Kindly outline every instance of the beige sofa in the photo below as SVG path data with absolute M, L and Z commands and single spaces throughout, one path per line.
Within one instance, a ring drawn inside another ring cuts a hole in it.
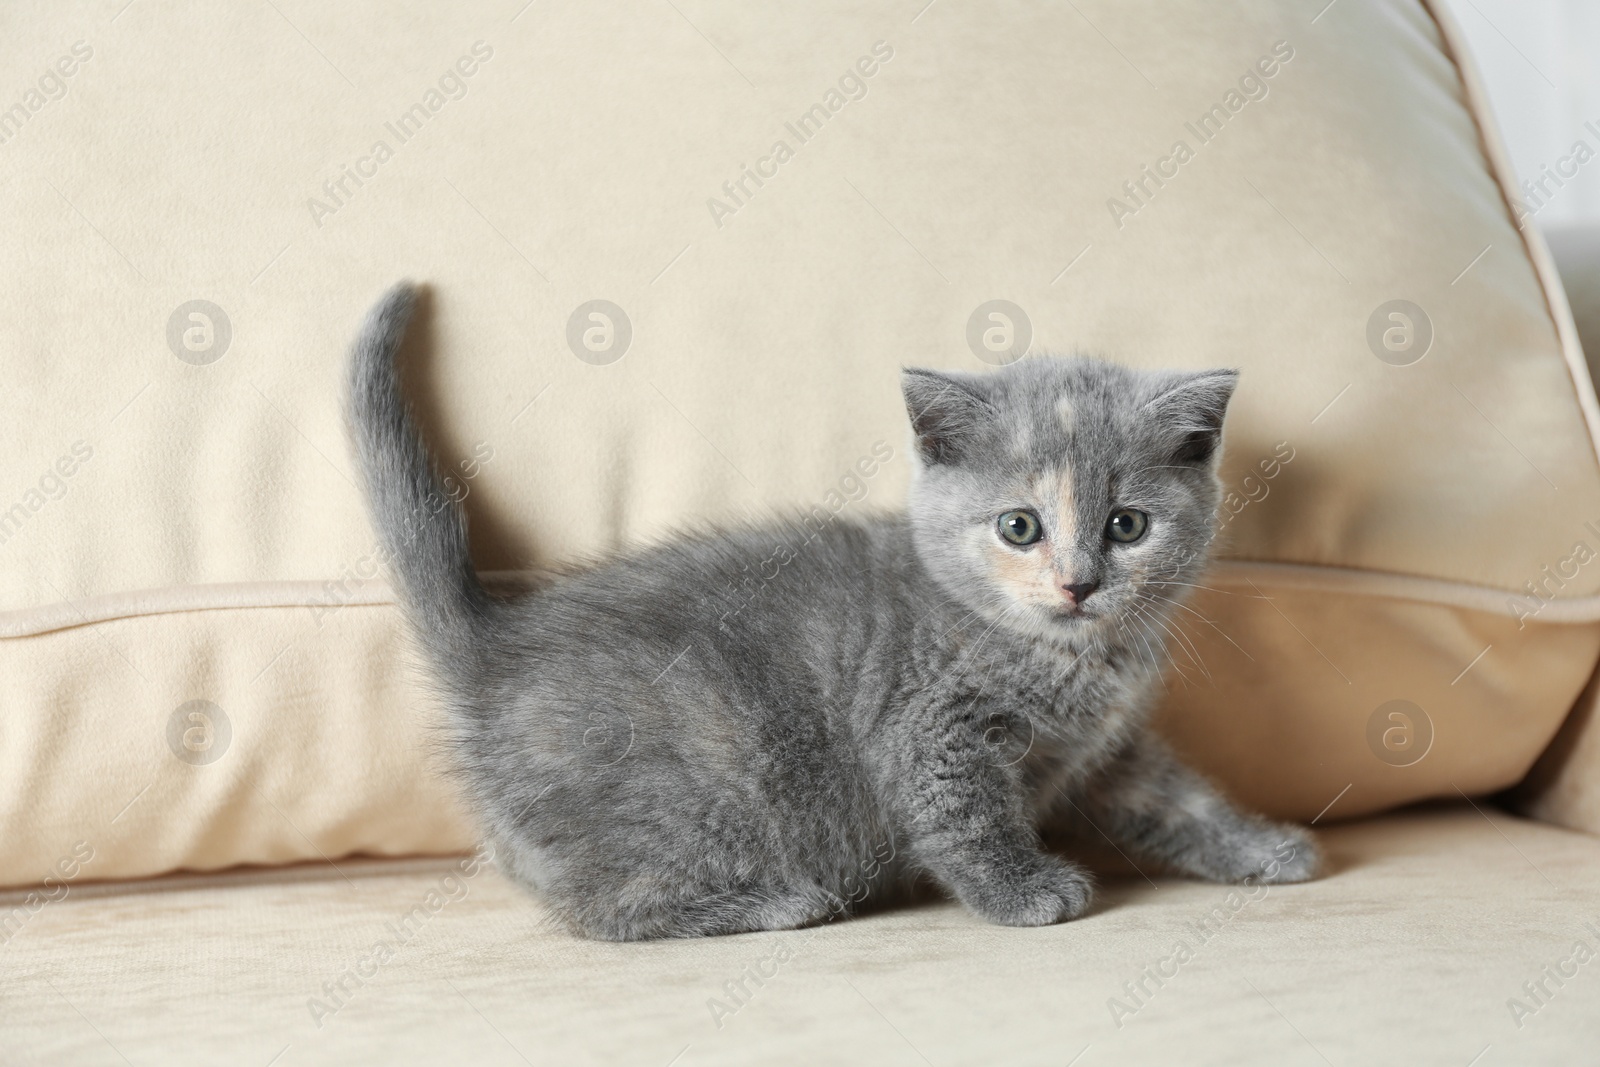
M 0 106 L 0 178 L 12 228 L 2 245 L 0 597 L 0 1059 L 9 1062 L 1029 1062 L 1586 1062 L 1598 1046 L 1588 953 L 1600 947 L 1600 759 L 1591 706 L 1600 639 L 1600 546 L 1600 410 L 1555 262 L 1523 212 L 1468 62 L 1438 10 L 1417 2 L 855 4 L 841 10 L 702 1 L 620 7 L 512 3 L 229 6 L 119 2 L 13 5 L 0 15 L 3 68 L 27 73 Z M 1083 349 L 1138 365 L 1237 366 L 1245 372 L 1226 440 L 1223 549 L 1174 657 L 1160 728 L 1243 801 L 1324 829 L 1331 871 L 1321 882 L 1257 894 L 1112 867 L 1089 917 L 1048 931 L 998 930 L 936 903 L 789 934 L 625 947 L 572 941 L 499 876 L 441 770 L 435 708 L 414 670 L 353 479 L 338 408 L 343 349 L 365 305 L 403 273 L 432 286 L 411 383 L 470 515 L 479 567 L 504 577 L 649 541 L 687 523 L 896 506 L 908 477 L 896 369 L 904 363 L 975 368 L 1040 351 Z M 1577 241 L 1563 252 L 1580 323 L 1600 296 Z M 870 479 L 854 464 L 889 451 Z
M 146 885 L 76 890 L 3 948 L 5 997 L 0 1044 L 15 1063 L 292 1063 L 659 1064 L 1215 1064 L 1436 1063 L 1575 1064 L 1592 1063 L 1597 1040 L 1592 965 L 1571 963 L 1574 943 L 1600 944 L 1593 886 L 1600 873 L 1600 846 L 1585 836 L 1457 803 L 1331 828 L 1323 835 L 1333 872 L 1319 883 L 1252 896 L 1215 886 L 1134 876 L 1110 880 L 1090 917 L 1037 932 L 989 927 L 952 904 L 897 911 L 798 933 L 638 945 L 582 943 L 549 929 L 525 897 L 490 870 L 464 879 L 450 861 L 352 861 L 246 874 L 171 877 Z

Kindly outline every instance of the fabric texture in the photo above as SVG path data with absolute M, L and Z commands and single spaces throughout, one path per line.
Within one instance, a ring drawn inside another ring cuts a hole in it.
M 1600 704 L 1600 672 L 1588 684 L 1558 734 L 1511 798 L 1520 811 L 1557 824 L 1600 834 L 1600 724 L 1596 724 L 1596 709 Z M 1600 227 L 1574 227 L 1549 233 L 1549 246 L 1559 273 L 1592 374 L 1600 354 Z
M 537 904 L 486 866 L 464 875 L 460 860 L 343 862 L 244 874 L 188 876 L 106 887 L 77 882 L 14 928 L 2 952 L 0 1048 L 20 1063 L 323 1064 L 769 1064 L 874 1063 L 920 1065 L 1303 1065 L 1395 1063 L 1591 1064 L 1600 1033 L 1594 954 L 1600 951 L 1600 918 L 1591 886 L 1600 878 L 1600 841 L 1459 802 L 1449 807 L 1391 815 L 1322 833 L 1332 867 L 1326 880 L 1296 886 L 1242 889 L 1130 875 L 1106 878 L 1096 907 L 1077 922 L 1040 929 L 991 928 L 951 903 L 905 908 L 801 931 L 632 945 L 580 942 L 549 926 Z
M 1226 449 L 1225 564 L 1183 628 L 1205 670 L 1178 647 L 1164 729 L 1234 792 L 1276 815 L 1344 817 L 1431 795 L 1498 789 L 1519 780 L 1561 722 L 1600 654 L 1600 569 L 1571 555 L 1600 513 L 1595 401 L 1547 255 L 1508 208 L 1495 140 L 1449 36 L 1417 0 L 1340 4 L 1320 14 L 1299 3 L 856 5 L 319 5 L 292 0 L 274 5 L 14 3 L 0 13 L 0 60 L 25 80 L 0 118 L 0 185 L 11 238 L 0 246 L 0 443 L 6 475 L 0 506 L 0 649 L 10 681 L 0 722 L 0 883 L 35 882 L 94 827 L 104 877 L 371 853 L 459 851 L 472 839 L 434 756 L 437 716 L 409 663 L 353 477 L 339 412 L 345 348 L 365 307 L 402 274 L 427 281 L 433 293 L 407 362 L 431 437 L 451 462 L 482 570 L 523 572 L 652 541 L 680 527 L 814 508 L 843 513 L 898 504 L 909 476 L 897 370 L 904 363 L 973 369 L 1026 352 L 1082 350 L 1140 366 L 1242 368 Z M 881 440 L 896 454 L 868 479 L 854 467 Z

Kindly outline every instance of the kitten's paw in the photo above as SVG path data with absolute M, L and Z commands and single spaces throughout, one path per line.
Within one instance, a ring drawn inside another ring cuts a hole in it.
M 1310 831 L 1295 824 L 1253 823 L 1227 842 L 1227 855 L 1220 871 L 1223 880 L 1235 882 L 1253 881 L 1268 884 L 1299 883 L 1315 878 L 1321 866 L 1320 852 Z
M 1269 883 L 1294 883 L 1312 880 L 1318 876 L 1322 865 L 1321 851 L 1312 832 L 1307 829 L 1289 824 L 1274 825 L 1274 841 L 1272 859 L 1264 861 L 1261 871 L 1262 880 Z
M 1091 880 L 1081 869 L 1051 857 L 1041 857 L 1042 863 L 1025 871 L 991 873 L 977 880 L 960 895 L 964 903 L 983 918 L 993 923 L 1010 926 L 1041 926 L 1074 919 L 1087 909 L 1092 898 L 1093 888 Z

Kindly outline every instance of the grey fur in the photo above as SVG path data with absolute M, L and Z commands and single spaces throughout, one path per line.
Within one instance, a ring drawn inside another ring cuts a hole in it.
M 590 569 L 554 576 L 538 591 L 505 599 L 485 594 L 470 566 L 463 514 L 441 489 L 399 389 L 393 362 L 414 298 L 403 283 L 373 308 L 352 351 L 350 415 L 373 512 L 406 609 L 449 703 L 459 766 L 505 872 L 537 893 L 574 931 L 604 939 L 679 937 L 794 927 L 819 921 L 927 876 L 991 922 L 1030 926 L 1074 918 L 1089 905 L 1092 883 L 1082 867 L 1040 848 L 1041 826 L 1089 821 L 1135 859 L 1216 880 L 1300 881 L 1315 874 L 1317 851 L 1308 833 L 1239 812 L 1143 729 L 1173 611 L 1204 568 L 1219 491 L 1214 467 L 1234 371 L 1143 373 L 1088 359 L 1032 358 L 982 376 L 909 370 L 903 380 L 920 466 L 906 516 L 786 522 L 685 537 Z M 1047 536 L 1026 551 L 1001 542 L 996 516 L 1025 504 L 1038 510 Z M 1124 546 L 1102 536 L 1109 512 L 1134 505 L 1152 516 L 1144 540 Z M 1099 584 L 1077 609 L 1059 590 L 1072 582 Z

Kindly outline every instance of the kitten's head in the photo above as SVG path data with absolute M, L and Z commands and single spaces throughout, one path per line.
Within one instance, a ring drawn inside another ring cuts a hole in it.
M 1143 372 L 1084 358 L 1039 357 L 1021 360 L 995 372 L 977 374 L 910 369 L 904 373 L 903 388 L 920 463 L 912 488 L 910 514 L 918 556 L 943 588 L 969 608 L 1013 630 L 1073 642 L 1162 608 L 1161 598 L 1177 601 L 1205 564 L 1221 489 L 1216 474 L 1224 415 L 1238 378 L 1234 370 Z

